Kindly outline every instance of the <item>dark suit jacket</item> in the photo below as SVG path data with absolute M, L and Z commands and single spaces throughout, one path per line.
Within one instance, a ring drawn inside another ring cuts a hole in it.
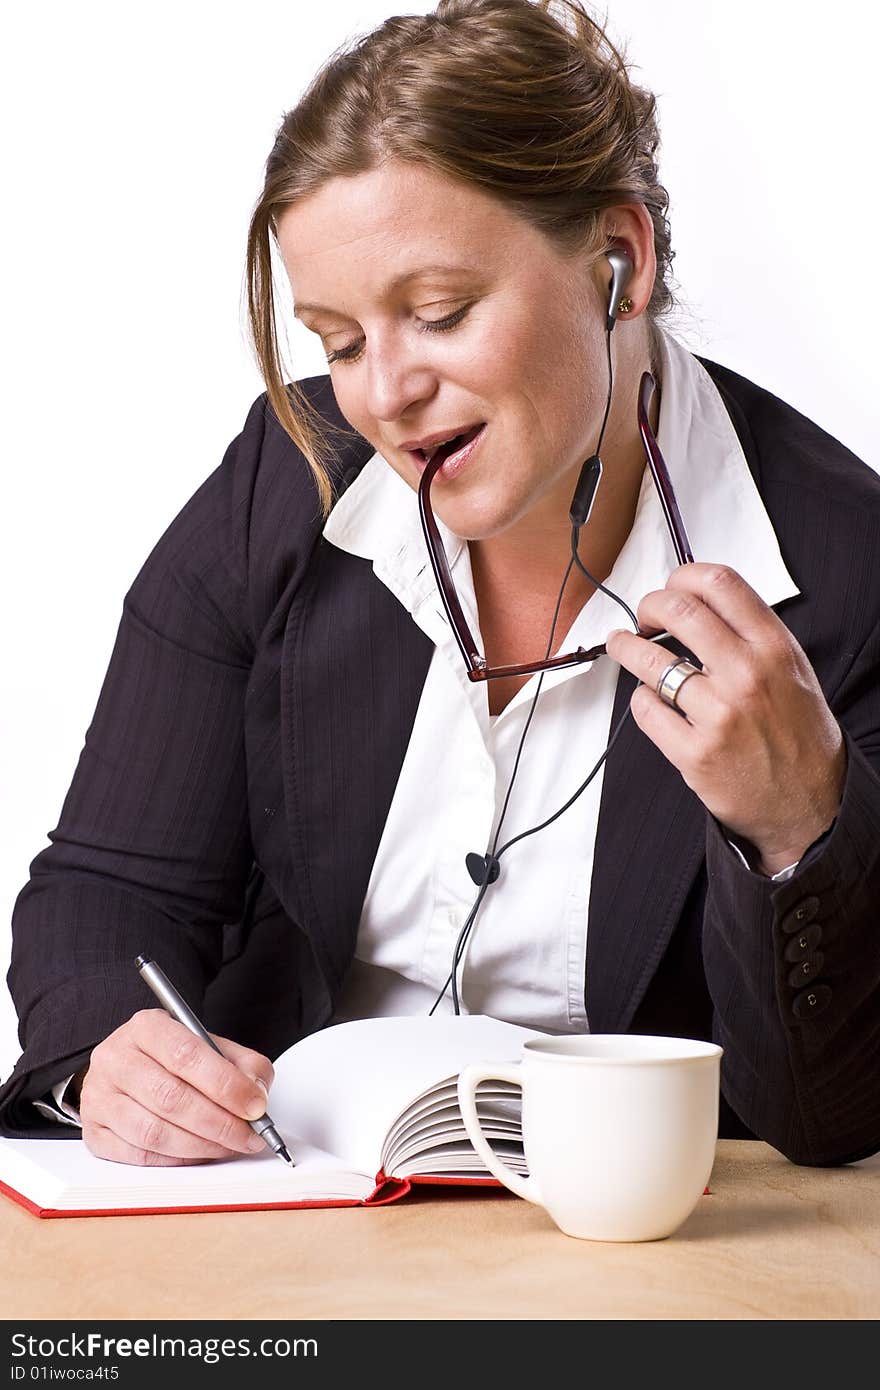
M 223 459 L 162 536 L 127 593 L 111 662 L 62 813 L 15 904 L 10 987 L 18 1009 L 23 1055 L 0 1093 L 0 1122 L 6 1133 L 69 1135 L 71 1130 L 42 1121 L 28 1101 L 83 1064 L 93 1046 L 137 1010 L 155 1004 L 132 964 L 137 954 L 154 955 L 213 1029 L 274 1055 L 328 1020 L 353 955 L 361 907 L 432 653 L 431 643 L 365 562 L 324 542 L 313 477 L 262 395 Z M 589 911 L 586 1005 L 592 1031 L 654 1032 L 716 1039 L 723 1045 L 721 1134 L 761 1136 L 797 1162 L 821 1164 L 856 1158 L 880 1149 L 880 478 L 794 409 L 725 368 L 706 362 L 732 418 L 800 595 L 780 605 L 780 615 L 807 651 L 847 739 L 849 763 L 844 801 L 833 831 L 786 883 L 776 884 L 746 871 L 680 776 L 629 719 L 609 758 L 604 778 Z M 357 475 L 373 448 L 350 430 L 336 447 L 336 491 Z M 302 383 L 325 420 L 345 428 L 327 376 Z M 635 681 L 621 672 L 613 719 L 624 710 Z

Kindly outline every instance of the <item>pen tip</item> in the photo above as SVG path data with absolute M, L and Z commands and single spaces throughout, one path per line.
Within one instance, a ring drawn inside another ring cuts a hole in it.
M 282 1147 L 278 1152 L 280 1157 L 292 1168 L 296 1166 L 293 1159 L 286 1148 Z

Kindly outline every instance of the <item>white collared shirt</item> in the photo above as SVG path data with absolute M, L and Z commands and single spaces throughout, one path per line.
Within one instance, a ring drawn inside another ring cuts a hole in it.
M 429 1011 L 448 978 L 456 940 L 478 892 L 464 865 L 468 852 L 486 853 L 494 836 L 526 718 L 540 676 L 534 674 L 496 718 L 489 717 L 487 685 L 470 682 L 435 586 L 419 519 L 415 493 L 376 453 L 332 509 L 323 533 L 333 545 L 372 561 L 375 573 L 436 645 L 370 879 L 359 923 L 355 959 L 334 1019 Z M 459 976 L 461 1009 L 559 1033 L 588 1031 L 584 1000 L 589 899 L 603 770 L 558 821 L 511 848 L 480 907 Z M 659 440 L 696 558 L 730 565 L 771 605 L 797 594 L 726 408 L 707 372 L 692 354 L 666 332 L 661 334 Z M 594 663 L 545 673 L 498 846 L 556 813 L 584 780 L 607 746 L 619 667 L 606 657 Z M 677 562 L 651 475 L 646 467 L 632 529 L 605 584 L 635 609 L 645 593 L 663 587 Z M 627 626 L 626 615 L 609 597 L 596 591 L 556 647 L 557 654 L 602 642 L 612 628 Z M 476 640 L 481 645 L 468 547 L 437 519 L 459 596 Z M 437 1009 L 452 1011 L 449 989 Z

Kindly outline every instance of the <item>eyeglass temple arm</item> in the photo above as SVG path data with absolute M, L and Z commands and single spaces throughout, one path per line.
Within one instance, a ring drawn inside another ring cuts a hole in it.
M 419 512 L 437 587 L 453 632 L 469 673 L 483 671 L 487 665 L 485 658 L 479 653 L 459 602 L 438 528 L 428 500 L 430 485 L 444 458 L 439 452 L 436 462 L 430 461 L 421 475 L 418 491 Z
M 647 457 L 679 564 L 693 563 L 694 557 L 680 513 L 666 465 L 648 420 L 649 403 L 656 386 L 653 376 L 648 372 L 644 372 L 641 378 L 638 403 L 638 423 Z

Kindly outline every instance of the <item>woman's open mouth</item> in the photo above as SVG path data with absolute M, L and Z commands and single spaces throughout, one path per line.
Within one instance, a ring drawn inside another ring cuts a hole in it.
M 439 478 L 448 480 L 456 476 L 470 459 L 483 437 L 486 426 L 483 422 L 458 435 L 430 450 L 426 451 L 420 449 L 408 450 L 421 474 L 429 461 L 435 461 L 438 455 L 442 457 L 442 462 L 434 476 L 435 480 Z

